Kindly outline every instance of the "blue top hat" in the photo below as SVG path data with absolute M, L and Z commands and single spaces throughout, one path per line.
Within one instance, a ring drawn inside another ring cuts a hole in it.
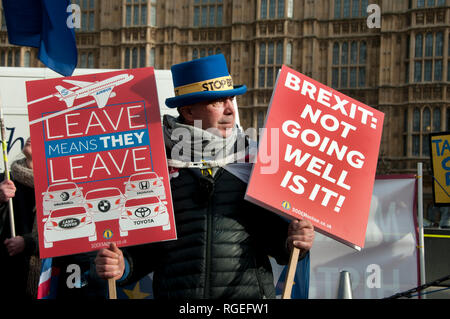
M 225 58 L 222 53 L 178 64 L 172 65 L 171 70 L 175 93 L 175 97 L 167 98 L 165 102 L 169 108 L 173 108 L 181 106 L 191 105 L 199 102 L 215 100 L 221 98 L 244 94 L 247 90 L 246 85 L 234 86 L 232 79 L 228 71 Z

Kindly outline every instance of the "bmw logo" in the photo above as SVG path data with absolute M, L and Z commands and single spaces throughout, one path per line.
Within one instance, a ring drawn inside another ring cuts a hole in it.
M 291 204 L 287 201 L 283 201 L 282 203 L 282 207 L 287 210 L 290 210 L 291 208 Z
M 98 208 L 100 212 L 106 212 L 110 210 L 111 206 L 110 202 L 107 200 L 101 200 L 98 204 Z
M 103 238 L 107 239 L 111 239 L 113 237 L 113 233 L 110 229 L 106 229 L 103 233 Z

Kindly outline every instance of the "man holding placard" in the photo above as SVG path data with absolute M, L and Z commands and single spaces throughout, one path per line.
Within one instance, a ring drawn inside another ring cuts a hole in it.
M 296 220 L 288 223 L 278 215 L 244 200 L 250 168 L 251 156 L 255 150 L 252 141 L 237 128 L 235 121 L 234 95 L 245 94 L 246 86 L 234 86 L 223 55 L 215 55 L 172 66 L 172 72 L 176 96 L 166 100 L 167 107 L 176 108 L 181 115 L 177 118 L 164 116 L 164 136 L 170 176 L 178 240 L 124 248 L 124 253 L 113 244 L 107 249 L 101 249 L 96 258 L 96 265 L 99 276 L 106 279 L 117 279 L 124 284 L 137 279 L 154 270 L 154 292 L 156 298 L 274 298 L 273 276 L 268 256 L 273 256 L 281 265 L 289 261 L 289 252 L 295 247 L 300 248 L 300 258 L 304 257 L 312 246 L 314 235 L 314 228 L 308 220 Z

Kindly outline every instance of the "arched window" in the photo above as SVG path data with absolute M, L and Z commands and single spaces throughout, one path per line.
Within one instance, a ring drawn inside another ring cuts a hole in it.
M 359 17 L 359 10 L 360 12 L 359 7 L 360 1 L 358 0 L 353 0 L 352 3 L 352 17 Z
M 351 64 L 355 64 L 357 63 L 358 51 L 358 47 L 357 42 L 353 41 L 351 44 L 351 55 L 350 62 Z
M 443 62 L 442 58 L 443 56 L 443 33 L 439 32 L 433 33 L 429 32 L 424 36 L 421 34 L 417 34 L 415 40 L 416 38 L 414 57 L 414 82 L 420 82 L 425 81 L 429 82 L 434 81 L 443 81 Z
M 266 63 L 270 64 L 274 64 L 274 44 L 273 42 L 269 42 L 268 47 L 268 62 Z
M 334 3 L 334 17 L 336 18 L 340 18 L 341 16 L 341 0 L 335 0 Z
M 343 9 L 343 17 L 346 18 L 350 17 L 350 0 L 344 0 Z
M 436 32 L 436 37 L 435 52 L 435 56 L 442 56 L 443 54 L 443 34 L 442 32 L 438 32 L 437 34 Z
M 441 112 L 439 108 L 434 108 L 433 111 L 433 131 L 435 132 L 439 132 L 441 129 Z
M 277 42 L 276 59 L 276 64 L 283 64 L 283 43 L 281 42 Z
M 365 77 L 366 78 L 365 66 L 366 60 L 366 41 L 357 42 L 359 41 L 353 41 L 349 44 L 347 41 L 340 44 L 336 42 L 333 44 L 332 57 L 332 62 L 333 66 L 331 71 L 332 73 L 332 82 L 331 86 L 334 88 L 361 87 L 366 87 Z
M 133 48 L 132 51 L 132 68 L 137 68 L 138 56 L 138 52 L 137 48 Z
M 261 0 L 260 14 L 260 18 L 262 19 L 265 19 L 267 16 L 267 0 Z
M 139 62 L 140 67 L 145 67 L 146 65 L 146 49 L 145 47 L 141 47 L 140 49 L 140 53 Z
M 287 11 L 287 16 L 288 18 L 292 18 L 293 16 L 293 0 L 288 0 Z
M 417 34 L 415 40 L 415 57 L 422 57 L 423 51 L 423 38 L 422 34 Z
M 420 110 L 417 108 L 415 108 L 413 112 L 413 131 L 415 132 L 419 132 L 420 130 Z
M 291 63 L 292 65 L 292 46 L 291 42 L 289 42 L 287 43 L 286 52 L 286 64 L 290 65 Z
M 360 44 L 360 49 L 359 64 L 365 64 L 366 62 L 366 42 L 364 41 L 363 40 Z
M 268 0 L 270 1 L 269 6 L 269 18 L 273 19 L 274 18 L 275 18 L 276 2 L 276 0 Z
M 129 69 L 130 67 L 130 48 L 126 48 L 125 50 L 124 59 L 124 67 L 125 69 Z
M 431 127 L 431 113 L 429 108 L 427 106 L 423 111 L 422 129 L 423 132 L 426 132 L 430 131 Z
M 277 17 L 279 18 L 283 18 L 284 16 L 284 9 L 285 11 L 284 4 L 285 0 L 278 0 Z
M 425 56 L 429 57 L 433 56 L 433 34 L 429 33 L 427 35 L 426 33 L 425 48 Z
M 92 53 L 90 51 L 88 54 L 88 68 L 94 68 L 94 58 Z
M 265 43 L 261 43 L 260 46 L 260 54 L 259 63 L 260 65 L 265 64 L 266 64 L 266 45 Z
M 413 156 L 423 156 L 421 157 L 429 156 L 430 147 L 429 134 L 433 132 L 441 132 L 441 117 L 442 111 L 440 107 L 431 108 L 427 106 L 422 108 L 416 107 L 412 110 L 412 126 L 408 132 L 407 120 L 405 120 L 404 126 L 404 147 L 408 147 L 406 143 L 408 136 L 411 136 L 412 145 L 411 154 Z M 449 123 L 450 118 L 447 114 L 447 126 Z M 408 153 L 405 149 L 405 156 L 408 156 Z M 405 111 L 405 119 L 407 119 L 407 114 Z
M 339 45 L 336 41 L 333 46 L 333 65 L 338 65 L 339 63 Z
M 150 51 L 150 58 L 149 65 L 154 67 L 155 65 L 155 48 L 151 48 Z
M 342 45 L 341 60 L 341 64 L 348 64 L 348 46 L 347 42 L 344 42 Z
M 15 50 L 14 59 L 14 65 L 15 67 L 19 67 L 21 62 L 21 58 L 20 49 L 16 49 L 18 50 Z
M 258 111 L 257 116 L 257 125 L 258 129 L 263 128 L 264 126 L 264 122 L 265 118 L 264 115 L 264 111 Z

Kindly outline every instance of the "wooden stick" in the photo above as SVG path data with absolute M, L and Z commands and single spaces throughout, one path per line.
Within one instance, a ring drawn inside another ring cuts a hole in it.
M 109 299 L 117 299 L 116 282 L 116 280 L 112 278 L 110 279 L 108 279 L 109 297 Z
M 10 180 L 10 173 L 8 165 L 7 148 L 6 142 L 5 137 L 6 139 L 4 120 L 3 116 L 3 112 L 1 96 L 0 97 L 0 125 L 1 141 L 3 154 L 4 164 L 4 170 L 5 180 Z M 9 209 L 10 228 L 11 234 L 11 238 L 12 238 L 16 237 L 13 206 L 12 198 L 11 197 L 8 201 Z
M 294 246 L 291 252 L 290 259 L 289 263 L 285 280 L 285 283 L 282 296 L 282 299 L 291 299 L 291 294 L 294 278 L 294 276 L 296 272 L 298 261 L 300 249 Z

